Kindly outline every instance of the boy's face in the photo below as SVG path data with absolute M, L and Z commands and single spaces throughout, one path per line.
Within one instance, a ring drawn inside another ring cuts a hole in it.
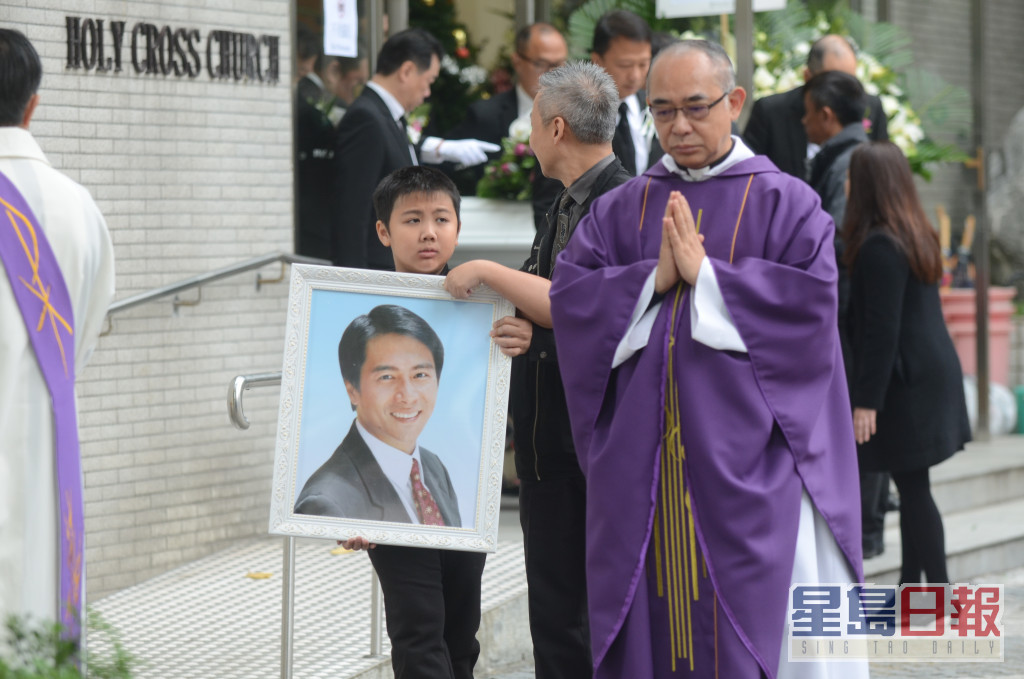
M 393 208 L 388 226 L 378 219 L 376 226 L 378 237 L 385 246 L 391 248 L 396 270 L 400 272 L 426 274 L 438 274 L 451 257 L 458 242 L 458 236 L 461 225 L 456 215 L 452 199 L 447 194 L 438 192 L 429 194 L 419 193 L 406 194 L 398 198 Z

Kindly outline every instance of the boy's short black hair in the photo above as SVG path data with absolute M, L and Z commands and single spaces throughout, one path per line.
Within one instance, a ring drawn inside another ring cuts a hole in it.
M 816 74 L 806 82 L 804 91 L 819 110 L 827 106 L 834 112 L 840 124 L 844 126 L 863 120 L 867 111 L 866 95 L 863 87 L 856 77 L 841 71 L 827 71 Z
M 378 220 L 389 230 L 392 211 L 399 198 L 414 193 L 432 194 L 439 193 L 448 195 L 452 200 L 456 221 L 460 221 L 460 195 L 453 181 L 446 175 L 437 169 L 421 166 L 409 166 L 397 170 L 386 176 L 377 186 L 373 195 L 373 202 Z
M 33 95 L 38 91 L 42 74 L 41 62 L 37 52 L 27 37 L 18 31 L 12 29 L 0 28 L 0 126 L 8 127 L 21 125 L 26 108 Z

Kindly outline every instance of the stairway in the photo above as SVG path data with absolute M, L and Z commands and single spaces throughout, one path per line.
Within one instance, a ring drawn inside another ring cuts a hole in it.
M 932 491 L 943 517 L 949 575 L 954 582 L 969 582 L 979 575 L 1005 570 L 1024 565 L 1024 436 L 1005 436 L 988 442 L 968 444 L 967 448 L 931 470 Z M 885 549 L 884 554 L 864 562 L 865 581 L 883 584 L 895 584 L 899 577 L 900 555 L 899 513 L 893 512 L 886 516 Z

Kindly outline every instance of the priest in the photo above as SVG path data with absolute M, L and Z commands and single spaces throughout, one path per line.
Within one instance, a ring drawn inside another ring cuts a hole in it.
M 551 290 L 551 312 L 577 452 L 587 483 L 587 578 L 595 677 L 802 677 L 815 664 L 787 662 L 787 606 L 791 584 L 854 582 L 861 580 L 860 506 L 852 422 L 838 338 L 833 223 L 810 188 L 754 154 L 729 132 L 745 98 L 726 53 L 715 43 L 685 40 L 661 51 L 649 73 L 648 101 L 666 156 L 640 176 L 596 200 L 556 265 Z M 835 663 L 813 667 L 815 677 L 867 677 L 866 663 Z

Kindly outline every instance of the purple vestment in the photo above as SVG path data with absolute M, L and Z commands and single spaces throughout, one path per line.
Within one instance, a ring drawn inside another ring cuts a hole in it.
M 680 675 L 737 679 L 776 675 L 793 568 L 802 486 L 827 522 L 859 581 L 861 560 L 858 476 L 850 409 L 838 338 L 833 224 L 809 186 L 779 171 L 764 157 L 739 162 L 704 182 L 684 182 L 659 163 L 637 178 L 597 199 L 557 263 L 551 289 L 552 317 L 577 451 L 587 482 L 587 572 L 593 652 L 597 677 L 662 677 L 676 670 Z M 615 370 L 610 367 L 645 282 L 657 263 L 665 207 L 671 190 L 680 190 L 690 204 L 725 302 L 749 353 L 716 350 L 692 340 L 688 289 L 668 291 L 646 345 Z M 675 619 L 659 586 L 672 539 L 665 539 L 673 511 L 681 522 L 681 560 L 692 566 L 678 581 L 687 598 Z M 678 477 L 665 495 L 663 438 L 668 404 L 675 407 L 683 461 L 670 473 Z

